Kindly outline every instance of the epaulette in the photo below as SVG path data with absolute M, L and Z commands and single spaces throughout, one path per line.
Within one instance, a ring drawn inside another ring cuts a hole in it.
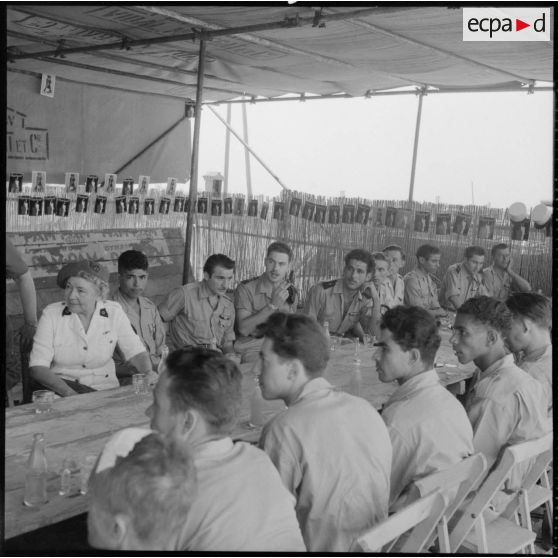
M 248 279 L 243 280 L 239 283 L 243 284 L 246 284 L 253 281 L 257 280 L 259 277 L 258 275 L 257 277 L 253 277 Z
M 333 288 L 335 285 L 337 281 L 336 278 L 335 280 L 327 281 L 321 283 L 322 288 L 325 289 Z
M 106 309 L 105 308 L 101 308 L 99 314 L 103 317 L 108 318 L 108 314 Z
M 69 315 L 71 315 L 71 311 L 69 310 L 67 306 L 65 306 L 62 312 L 62 316 Z
M 461 269 L 461 265 L 460 264 L 456 264 L 455 269 L 456 272 L 459 273 L 460 273 Z

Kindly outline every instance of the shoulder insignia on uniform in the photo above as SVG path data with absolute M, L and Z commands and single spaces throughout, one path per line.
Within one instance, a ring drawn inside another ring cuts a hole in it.
M 253 277 L 248 279 L 243 280 L 239 283 L 243 284 L 246 284 L 253 281 L 257 280 L 259 277 L 258 275 L 257 277 Z
M 335 280 L 327 281 L 320 283 L 324 290 L 325 289 L 333 288 L 335 285 L 337 281 L 336 278 Z
M 69 310 L 67 306 L 65 306 L 62 312 L 62 316 L 69 315 L 71 315 L 71 311 Z
M 105 308 L 101 308 L 99 314 L 103 317 L 107 318 L 109 317 L 107 312 Z

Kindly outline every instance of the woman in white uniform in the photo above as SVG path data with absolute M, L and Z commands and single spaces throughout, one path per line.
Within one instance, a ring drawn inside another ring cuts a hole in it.
M 63 396 L 84 392 L 114 388 L 119 386 L 112 357 L 117 343 L 126 360 L 139 372 L 153 376 L 149 357 L 143 344 L 132 328 L 129 320 L 118 303 L 106 300 L 109 290 L 108 284 L 109 274 L 103 266 L 93 261 L 85 260 L 65 265 L 58 274 L 57 284 L 65 290 L 65 301 L 48 305 L 44 310 L 38 324 L 29 363 L 31 377 L 37 382 Z

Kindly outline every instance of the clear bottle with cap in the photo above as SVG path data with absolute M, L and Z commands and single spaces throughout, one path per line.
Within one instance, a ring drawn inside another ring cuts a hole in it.
M 167 345 L 166 344 L 162 346 L 161 355 L 160 361 L 158 365 L 157 372 L 160 375 L 163 371 L 165 368 L 165 361 L 169 354 L 169 349 Z
M 210 344 L 210 349 L 213 350 L 217 350 L 217 342 L 216 338 L 212 338 Z
M 47 502 L 47 478 L 48 466 L 45 452 L 44 437 L 43 433 L 35 433 L 32 448 L 27 464 L 25 479 L 25 484 L 23 501 L 26 506 L 33 507 L 39 506 Z

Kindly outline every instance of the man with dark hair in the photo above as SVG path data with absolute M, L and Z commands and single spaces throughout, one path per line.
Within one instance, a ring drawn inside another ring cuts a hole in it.
M 380 317 L 380 303 L 377 291 L 371 282 L 375 271 L 375 262 L 370 252 L 362 249 L 354 249 L 345 256 L 345 266 L 342 278 L 320 283 L 311 287 L 306 300 L 305 313 L 314 318 L 321 324 L 328 322 L 330 332 L 339 335 L 350 334 L 362 340 L 365 328 L 377 335 Z
M 400 246 L 394 244 L 386 246 L 382 251 L 385 255 L 387 260 L 390 265 L 389 281 L 387 283 L 387 287 L 390 292 L 390 297 L 398 304 L 403 304 L 404 300 L 404 284 L 403 279 L 399 272 L 405 265 L 405 254 Z
M 508 346 L 517 354 L 518 358 L 517 362 L 518 366 L 540 382 L 544 387 L 548 401 L 548 412 L 552 414 L 552 401 L 553 397 L 552 390 L 552 342 L 551 337 L 552 315 L 552 304 L 550 299 L 538 293 L 516 293 L 507 299 L 506 304 L 512 315 L 511 325 L 507 337 Z
M 267 320 L 272 313 L 278 310 L 288 312 L 295 312 L 298 304 L 298 294 L 296 288 L 288 281 L 288 277 L 293 256 L 291 248 L 283 242 L 274 242 L 268 246 L 264 263 L 266 271 L 260 276 L 242 281 L 238 286 L 235 292 L 234 304 L 236 312 L 236 330 L 238 339 L 235 345 L 235 350 L 241 354 L 242 362 L 254 362 L 258 360 L 261 341 L 256 332 L 258 326 Z
M 180 448 L 190 447 L 197 476 L 197 494 L 192 498 L 189 513 L 182 517 L 182 527 L 174 549 L 187 551 L 268 552 L 280 551 L 300 553 L 305 551 L 294 508 L 294 498 L 283 485 L 276 470 L 266 454 L 257 448 L 245 442 L 233 442 L 230 435 L 239 417 L 242 393 L 242 374 L 234 362 L 213 350 L 192 348 L 178 350 L 170 354 L 153 393 L 153 404 L 145 411 L 151 420 L 151 427 Z M 106 453 L 123 455 L 134 442 L 122 432 L 109 441 L 99 461 L 109 460 Z M 127 429 L 135 439 L 147 435 L 149 430 Z
M 387 311 L 382 318 L 380 339 L 376 346 L 380 348 L 374 357 L 380 380 L 386 383 L 397 381 L 399 387 L 383 407 L 382 416 L 388 428 L 392 444 L 393 452 L 390 487 L 390 510 L 395 511 L 409 504 L 419 495 L 412 490 L 412 483 L 425 476 L 450 467 L 473 453 L 473 434 L 469 420 L 463 407 L 451 393 L 440 384 L 438 375 L 434 369 L 434 360 L 441 341 L 435 319 L 427 310 L 417 307 L 399 306 Z
M 466 301 L 458 310 L 450 341 L 461 365 L 473 361 L 478 368 L 475 379 L 465 401 L 465 407 L 473 428 L 474 435 L 473 442 L 475 450 L 486 456 L 490 468 L 504 446 L 541 437 L 551 429 L 547 417 L 547 397 L 541 384 L 515 365 L 513 355 L 508 353 L 505 340 L 511 324 L 511 313 L 504 302 L 485 296 L 481 296 Z
M 448 314 L 440 305 L 438 297 L 438 290 L 434 278 L 439 268 L 441 255 L 440 249 L 434 245 L 424 244 L 419 247 L 416 253 L 417 261 L 417 267 L 413 270 L 406 274 L 404 278 L 405 290 L 404 300 L 406 305 L 413 306 L 417 306 L 425 309 L 435 317 L 444 317 Z
M 479 296 L 487 295 L 488 291 L 484 285 L 481 272 L 485 258 L 485 249 L 479 246 L 470 246 L 465 249 L 463 261 L 449 266 L 443 278 L 440 293 L 440 300 L 443 306 L 452 311 L 456 311 L 466 300 Z
M 482 275 L 488 295 L 504 302 L 514 292 L 531 292 L 531 287 L 529 282 L 524 279 L 511 269 L 511 259 L 509 246 L 505 244 L 501 243 L 493 246 L 491 251 L 492 261 L 492 265 L 484 269 Z
M 387 430 L 380 416 L 370 404 L 363 399 L 338 390 L 322 377 L 329 358 L 329 345 L 321 327 L 314 319 L 304 315 L 275 313 L 260 327 L 265 338 L 261 350 L 261 367 L 260 384 L 264 399 L 281 399 L 289 407 L 264 426 L 259 444 L 272 459 L 285 485 L 297 499 L 296 512 L 307 548 L 312 552 L 347 552 L 356 538 L 369 528 L 387 517 L 391 460 L 391 446 Z
M 234 329 L 235 310 L 228 291 L 235 270 L 235 262 L 224 254 L 213 254 L 206 261 L 203 268 L 203 281 L 189 283 L 173 290 L 159 306 L 159 311 L 163 320 L 169 322 L 169 343 L 171 350 L 185 347 L 202 346 L 221 349 L 225 354 L 234 354 L 233 343 L 235 338 Z
M 153 371 L 157 371 L 162 355 L 165 344 L 165 329 L 155 303 L 143 295 L 148 279 L 148 260 L 143 252 L 136 250 L 129 250 L 122 253 L 118 259 L 119 288 L 113 293 L 111 299 L 119 303 L 130 321 L 135 333 L 139 336 L 148 351 Z M 138 372 L 125 359 L 117 347 L 114 356 L 117 377 L 121 385 L 129 385 L 133 374 Z
M 91 546 L 102 549 L 131 551 L 136 550 L 170 551 L 180 549 L 179 539 L 185 519 L 188 515 L 196 493 L 196 473 L 189 450 L 158 434 L 144 431 L 147 435 L 138 441 L 128 455 L 115 458 L 115 463 L 102 467 L 98 466 L 90 481 L 90 501 L 88 517 L 88 541 Z

